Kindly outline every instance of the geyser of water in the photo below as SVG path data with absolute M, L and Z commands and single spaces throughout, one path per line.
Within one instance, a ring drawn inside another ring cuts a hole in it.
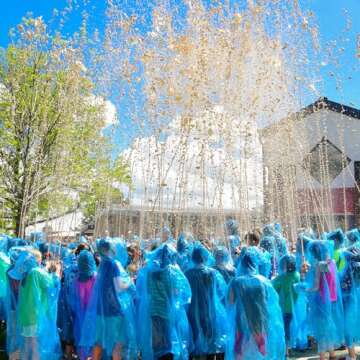
M 129 195 L 130 204 L 142 209 L 139 228 L 130 229 L 144 236 L 152 235 L 155 228 L 167 223 L 174 226 L 175 231 L 194 230 L 194 220 L 198 232 L 217 237 L 223 236 L 225 218 L 235 216 L 239 221 L 242 232 L 263 223 L 263 173 L 261 133 L 265 127 L 288 116 L 317 95 L 316 70 L 313 65 L 317 55 L 317 31 L 311 14 L 303 14 L 296 0 L 242 1 L 162 1 L 132 8 L 128 2 L 119 0 L 110 2 L 103 47 L 97 59 L 96 72 L 97 82 L 111 94 L 111 100 L 119 105 L 119 115 L 123 130 L 121 141 L 126 137 L 129 145 L 122 154 L 130 164 L 134 183 Z M 296 221 L 299 204 L 293 196 L 296 174 L 291 173 L 285 160 L 280 160 L 274 167 L 284 164 L 282 170 L 287 179 L 282 188 L 274 188 L 272 196 L 289 191 L 289 196 L 285 206 L 289 222 Z M 98 235 L 108 229 L 110 212 L 99 209 L 97 223 Z M 114 233 L 121 233 L 121 219 L 112 219 Z

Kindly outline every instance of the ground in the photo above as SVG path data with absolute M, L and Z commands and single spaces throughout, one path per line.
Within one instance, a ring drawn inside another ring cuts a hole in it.
M 306 353 L 295 353 L 288 359 L 295 360 L 314 360 L 319 359 L 319 356 L 314 352 L 310 352 Z M 342 351 L 337 351 L 336 354 L 338 360 L 343 359 L 345 360 L 347 355 L 347 351 L 345 350 L 340 350 Z M 357 359 L 360 359 L 360 347 L 358 347 L 357 350 Z

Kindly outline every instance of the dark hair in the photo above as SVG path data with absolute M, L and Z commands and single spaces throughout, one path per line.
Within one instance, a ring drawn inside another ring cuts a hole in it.
M 248 232 L 245 236 L 245 241 L 251 246 L 257 246 L 260 242 L 260 238 L 257 232 Z
M 82 250 L 86 250 L 90 251 L 90 246 L 88 244 L 82 243 L 78 245 L 75 251 L 75 255 L 78 256 Z

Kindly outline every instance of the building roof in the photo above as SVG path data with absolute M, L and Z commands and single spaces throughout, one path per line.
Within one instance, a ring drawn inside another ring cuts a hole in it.
M 308 115 L 315 113 L 321 110 L 327 110 L 331 111 L 360 120 L 360 109 L 358 109 L 339 103 L 330 100 L 326 97 L 321 97 L 313 103 L 303 108 L 297 112 L 291 114 L 287 117 L 277 122 L 273 123 L 266 127 L 261 130 L 261 134 L 262 132 L 266 133 L 268 129 L 269 130 L 275 126 L 278 126 L 286 122 L 290 119 L 296 120 Z
M 320 110 L 324 109 L 340 113 L 347 116 L 355 118 L 360 119 L 360 109 L 358 109 L 345 105 L 332 101 L 325 97 L 321 97 L 315 102 L 302 109 L 299 113 L 301 113 L 310 114 Z

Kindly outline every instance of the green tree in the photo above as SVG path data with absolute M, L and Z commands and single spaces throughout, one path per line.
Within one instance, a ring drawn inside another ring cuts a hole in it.
M 105 188 L 110 189 L 116 181 L 116 162 L 111 161 L 111 145 L 102 132 L 105 124 L 104 113 L 104 103 L 94 96 L 94 87 L 83 64 L 81 50 L 70 40 L 61 39 L 59 35 L 51 36 L 42 19 L 25 18 L 13 36 L 14 41 L 2 54 L 0 65 L 0 202 L 6 210 L 16 234 L 23 237 L 27 223 L 40 212 L 44 214 L 55 213 L 72 207 L 76 204 L 88 208 L 89 217 L 93 206 L 85 194 L 92 196 L 94 191 L 96 195 L 93 201 L 100 201 L 105 194 Z M 129 181 L 126 172 L 126 165 L 122 165 L 120 181 Z

